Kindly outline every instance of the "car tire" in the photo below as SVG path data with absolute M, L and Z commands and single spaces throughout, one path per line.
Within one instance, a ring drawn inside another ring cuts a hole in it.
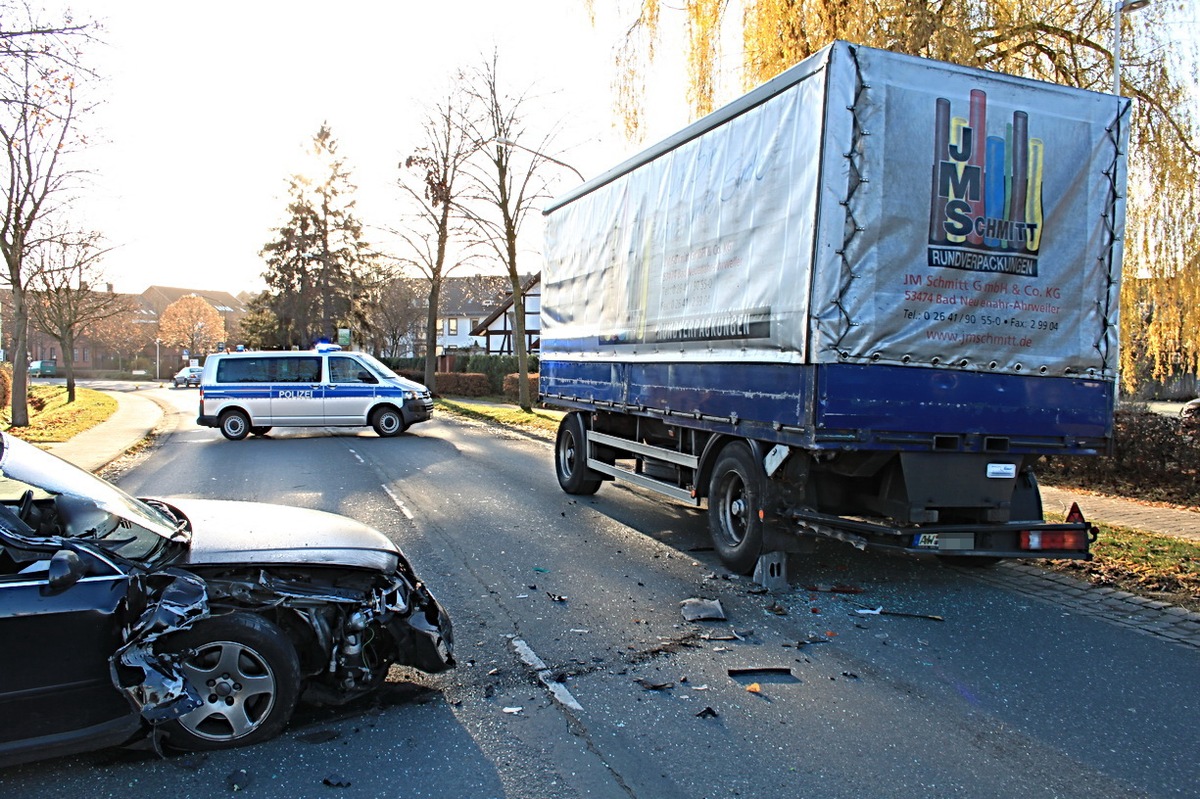
M 711 476 L 708 497 L 708 513 L 710 533 L 715 549 L 722 562 L 734 573 L 748 574 L 753 570 L 764 547 L 764 522 L 761 516 L 764 506 L 767 478 L 762 465 L 757 462 L 750 447 L 739 441 L 725 446 L 716 460 Z
M 572 412 L 563 417 L 557 433 L 555 449 L 555 460 L 556 474 L 560 487 L 565 493 L 573 495 L 591 495 L 597 492 L 603 482 L 600 474 L 587 467 L 587 431 L 583 416 L 577 412 Z
M 405 431 L 406 427 L 402 416 L 398 410 L 389 406 L 384 406 L 374 411 L 371 418 L 371 426 L 380 437 L 394 437 Z
M 185 677 L 201 696 L 202 705 L 163 725 L 168 743 L 174 748 L 186 750 L 214 750 L 259 743 L 277 736 L 289 721 L 300 695 L 300 665 L 294 646 L 281 629 L 266 619 L 247 613 L 235 613 L 200 621 L 190 629 L 164 639 L 161 649 L 181 655 L 180 666 Z
M 250 432 L 250 420 L 244 412 L 237 410 L 227 412 L 220 417 L 220 429 L 222 433 L 228 440 L 235 441 L 244 439 Z

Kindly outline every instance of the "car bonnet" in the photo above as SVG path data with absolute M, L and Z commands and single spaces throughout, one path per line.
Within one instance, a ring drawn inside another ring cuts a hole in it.
M 190 522 L 192 539 L 186 559 L 178 565 L 266 564 L 324 565 L 363 568 L 389 573 L 396 569 L 400 556 L 398 548 L 379 531 L 347 517 L 322 511 L 264 503 L 180 498 L 171 497 L 162 500 L 184 514 Z

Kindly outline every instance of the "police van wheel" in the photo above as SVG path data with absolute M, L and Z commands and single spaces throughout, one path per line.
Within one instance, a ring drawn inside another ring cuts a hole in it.
M 395 408 L 385 407 L 377 410 L 373 415 L 371 424 L 375 432 L 381 437 L 392 437 L 404 432 L 405 426 L 402 415 Z
M 220 428 L 222 433 L 228 440 L 235 441 L 243 439 L 247 436 L 250 431 L 250 425 L 249 420 L 245 413 L 236 410 L 225 413 L 220 420 Z

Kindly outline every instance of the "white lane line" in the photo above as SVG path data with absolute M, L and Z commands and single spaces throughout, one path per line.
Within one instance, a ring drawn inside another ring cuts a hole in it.
M 410 520 L 414 519 L 413 515 L 398 496 L 386 485 L 382 485 L 383 489 L 406 517 Z
M 513 648 L 524 663 L 536 671 L 539 679 L 546 687 L 554 699 L 564 706 L 572 710 L 579 711 L 584 710 L 580 704 L 562 683 L 553 679 L 552 672 L 524 640 L 519 638 L 512 638 L 512 644 Z

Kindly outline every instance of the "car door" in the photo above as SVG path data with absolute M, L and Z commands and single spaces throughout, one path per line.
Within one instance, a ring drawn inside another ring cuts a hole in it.
M 324 407 L 325 425 L 366 425 L 367 414 L 374 402 L 378 380 L 364 364 L 351 355 L 328 355 L 328 378 L 324 387 Z
M 50 554 L 0 548 L 0 720 L 0 761 L 42 740 L 46 745 L 63 746 L 75 735 L 88 739 L 101 738 L 113 743 L 137 728 L 137 718 L 127 700 L 114 685 L 108 660 L 122 643 L 122 629 L 128 620 L 130 578 L 121 569 L 101 557 L 85 552 L 71 553 L 80 559 L 81 578 L 60 589 L 50 586 Z
M 321 355 L 305 356 L 285 356 L 273 358 L 273 374 L 271 390 L 271 425 L 316 426 L 323 424 L 321 393 Z

